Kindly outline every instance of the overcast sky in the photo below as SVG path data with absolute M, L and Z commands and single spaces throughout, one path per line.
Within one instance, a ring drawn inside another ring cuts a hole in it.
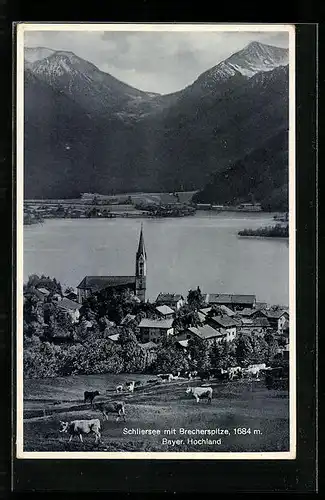
M 25 46 L 32 47 L 42 46 L 57 50 L 72 51 L 78 56 L 95 64 L 98 68 L 135 87 L 142 90 L 165 94 L 179 90 L 190 84 L 203 72 L 220 62 L 252 41 L 256 41 L 281 47 L 288 48 L 288 32 L 282 32 L 179 32 L 116 32 L 40 31 L 25 32 Z

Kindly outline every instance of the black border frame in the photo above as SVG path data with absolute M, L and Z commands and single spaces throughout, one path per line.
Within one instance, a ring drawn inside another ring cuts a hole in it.
M 16 492 L 38 491 L 67 492 L 78 491 L 99 492 L 213 492 L 313 492 L 317 489 L 316 452 L 316 333 L 316 177 L 317 145 L 316 119 L 317 105 L 317 43 L 318 27 L 314 24 L 296 24 L 296 126 L 297 142 L 296 197 L 297 241 L 296 266 L 297 274 L 297 460 L 218 460 L 216 465 L 214 461 L 120 460 L 62 460 L 12 459 L 12 489 Z M 14 334 L 11 349 L 14 354 L 16 338 Z M 12 210 L 15 214 L 15 195 L 12 189 L 13 201 Z M 8 283 L 1 289 L 8 293 Z M 15 267 L 14 255 L 10 263 Z M 13 370 L 16 365 L 12 357 Z M 0 367 L 7 368 L 8 362 Z M 16 291 L 13 283 L 12 294 Z M 15 248 L 15 239 L 11 241 Z M 12 424 L 17 425 L 14 418 Z

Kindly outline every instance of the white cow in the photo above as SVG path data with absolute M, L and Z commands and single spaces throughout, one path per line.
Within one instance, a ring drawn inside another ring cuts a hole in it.
M 123 385 L 120 385 L 116 386 L 116 392 L 119 393 L 123 391 Z
M 185 390 L 187 394 L 192 394 L 192 396 L 196 398 L 197 403 L 199 403 L 201 398 L 207 398 L 209 403 L 211 403 L 212 399 L 213 389 L 210 387 L 189 387 Z
M 81 442 L 83 442 L 82 435 L 83 434 L 95 433 L 95 443 L 97 443 L 101 438 L 100 430 L 101 428 L 99 419 L 93 419 L 91 420 L 77 420 L 69 422 L 60 421 L 60 428 L 59 432 L 63 433 L 67 433 L 70 435 L 69 442 L 72 440 L 73 436 L 79 436 Z
M 126 390 L 127 390 L 132 393 L 134 392 L 135 385 L 135 381 L 131 381 L 133 382 L 128 382 L 125 384 Z

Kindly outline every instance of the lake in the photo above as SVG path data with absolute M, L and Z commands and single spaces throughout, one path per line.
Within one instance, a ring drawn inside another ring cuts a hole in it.
M 257 213 L 217 213 L 197 212 L 194 216 L 179 218 L 145 219 L 141 218 L 91 219 L 48 219 L 43 224 L 24 227 L 24 282 L 32 274 L 44 274 L 58 279 L 63 285 L 76 287 L 85 275 L 133 275 L 135 271 L 135 256 L 142 222 L 147 255 L 147 298 L 154 299 L 161 292 L 172 292 L 187 295 L 188 290 L 199 285 L 203 293 L 256 294 L 257 300 L 274 304 L 289 305 L 289 244 L 287 239 L 259 238 L 241 238 L 237 236 L 238 230 L 273 224 L 273 214 Z

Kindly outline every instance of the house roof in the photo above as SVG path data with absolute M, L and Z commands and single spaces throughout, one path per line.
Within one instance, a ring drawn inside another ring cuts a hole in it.
M 241 312 L 240 310 L 240 315 L 249 317 L 255 314 L 256 313 L 260 311 L 258 310 L 257 310 L 249 308 L 244 308 Z
M 253 318 L 253 323 L 254 327 L 260 326 L 261 327 L 266 327 L 264 328 L 270 327 L 270 325 L 268 319 L 264 317 Z
M 178 344 L 185 348 L 189 347 L 188 346 L 188 339 L 184 340 L 181 340 L 177 341 Z
M 200 312 L 205 315 L 206 315 L 210 312 L 212 308 L 211 307 L 208 307 L 200 309 Z
M 77 287 L 79 289 L 90 289 L 94 293 L 110 287 L 116 287 L 126 285 L 135 285 L 135 276 L 86 276 Z
M 165 315 L 173 314 L 174 313 L 173 309 L 166 305 L 156 306 L 156 310 L 162 314 Z
M 204 326 L 192 327 L 188 328 L 189 331 L 204 340 L 207 339 L 216 337 L 220 337 L 226 335 L 226 332 L 222 329 L 216 329 L 212 327 L 209 325 L 202 325 Z
M 221 305 L 220 308 L 221 309 L 229 316 L 231 317 L 235 315 L 236 313 L 230 309 L 230 308 L 225 305 Z
M 275 319 L 279 319 L 282 315 L 286 314 L 288 317 L 288 311 L 284 309 L 278 308 L 280 309 L 273 309 L 265 310 L 264 313 L 265 314 L 267 318 Z
M 180 300 L 184 298 L 183 297 L 181 294 L 167 293 L 161 293 L 157 296 L 156 303 L 162 304 L 167 303 L 176 303 Z
M 158 347 L 157 344 L 156 344 L 153 342 L 150 341 L 146 343 L 139 343 L 140 347 L 141 347 L 146 350 L 155 349 L 159 348 Z
M 123 319 L 121 322 L 121 326 L 122 325 L 126 324 L 134 320 L 136 317 L 135 315 L 127 314 Z
M 69 299 L 65 297 L 57 303 L 57 306 L 63 309 L 68 310 L 74 310 L 72 311 L 79 310 L 82 306 L 82 305 Z
M 120 334 L 118 333 L 111 335 L 107 337 L 110 340 L 115 342 L 118 341 L 119 337 Z
M 247 295 L 225 294 L 206 294 L 206 299 L 205 297 L 206 302 L 207 302 L 211 304 L 227 304 L 231 305 L 242 304 L 251 304 L 253 305 L 256 300 L 256 296 L 254 295 Z
M 231 318 L 225 314 L 223 315 L 218 315 L 211 318 L 211 320 L 218 324 L 222 327 L 226 328 L 229 327 L 238 326 L 240 325 L 240 321 L 233 318 Z
M 143 319 L 142 319 L 139 325 L 138 324 L 139 328 L 151 328 L 168 329 L 172 328 L 173 323 L 173 319 L 172 318 L 168 319 L 155 319 L 145 318 Z

